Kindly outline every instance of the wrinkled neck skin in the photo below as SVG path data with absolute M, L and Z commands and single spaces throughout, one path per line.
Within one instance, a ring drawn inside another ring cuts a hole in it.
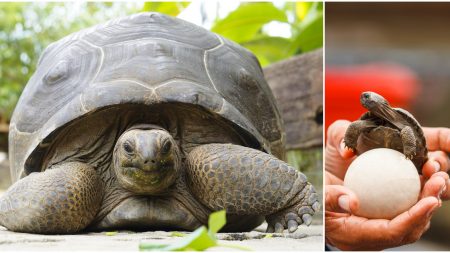
M 397 111 L 394 110 L 389 104 L 385 103 L 377 103 L 377 105 L 373 107 L 369 110 L 374 116 L 378 117 L 391 124 L 397 128 L 401 130 L 404 126 L 405 125 L 401 123 L 403 118 L 399 116 Z

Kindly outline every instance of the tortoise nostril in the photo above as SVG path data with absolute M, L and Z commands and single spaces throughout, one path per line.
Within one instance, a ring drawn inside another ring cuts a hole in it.
M 155 162 L 155 160 L 145 160 L 144 163 L 144 164 L 148 165 L 146 164 L 154 164 Z

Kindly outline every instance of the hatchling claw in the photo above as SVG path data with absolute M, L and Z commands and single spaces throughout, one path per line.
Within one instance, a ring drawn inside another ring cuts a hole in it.
M 344 141 L 344 147 L 351 150 L 353 153 L 356 153 L 356 145 L 348 144 L 350 143 L 344 140 L 343 143 Z

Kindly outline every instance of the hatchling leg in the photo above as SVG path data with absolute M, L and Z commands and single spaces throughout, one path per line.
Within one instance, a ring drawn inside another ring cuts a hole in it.
M 344 138 L 345 147 L 346 146 L 351 149 L 354 153 L 356 152 L 357 142 L 358 138 L 362 132 L 370 128 L 376 127 L 375 126 L 371 121 L 363 120 L 358 120 L 353 122 L 352 122 L 347 129 Z
M 230 215 L 264 215 L 269 225 L 268 231 L 282 232 L 285 228 L 293 233 L 302 222 L 307 225 L 311 224 L 313 214 L 320 209 L 317 195 L 312 185 L 307 182 L 307 178 L 293 167 L 269 154 L 250 148 L 229 144 L 206 144 L 192 150 L 187 157 L 187 183 L 194 196 L 203 204 L 213 211 L 225 209 Z
M 99 176 L 93 168 L 83 163 L 76 162 L 72 162 L 53 166 L 44 172 L 34 173 L 24 178 L 12 185 L 9 189 L 0 199 L 0 224 L 10 230 L 20 232 L 49 234 L 72 233 L 82 230 L 92 221 L 100 206 L 102 197 L 102 188 Z
M 413 159 L 416 154 L 416 138 L 413 131 L 411 127 L 407 126 L 401 130 L 400 134 L 402 139 L 403 147 L 403 152 L 406 157 L 411 160 Z

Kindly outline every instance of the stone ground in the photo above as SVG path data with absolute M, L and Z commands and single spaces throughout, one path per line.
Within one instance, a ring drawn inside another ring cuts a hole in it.
M 139 232 L 121 231 L 114 235 L 108 235 L 105 233 L 91 233 L 72 235 L 40 235 L 10 232 L 0 226 L 0 252 L 5 251 L 19 250 L 32 251 L 59 251 L 66 250 L 75 251 L 79 250 L 100 251 L 138 251 L 139 242 L 152 242 L 156 244 L 162 244 L 173 243 L 183 238 L 171 236 L 171 232 L 155 231 L 157 232 Z M 266 228 L 264 224 L 253 232 L 245 233 L 219 233 L 218 236 L 221 244 L 229 244 L 247 247 L 253 250 L 264 251 L 301 251 L 323 251 L 323 225 L 313 225 L 309 227 L 305 227 L 301 226 L 297 232 L 292 235 L 286 234 L 272 234 L 272 238 L 264 238 L 268 234 L 259 232 Z M 208 250 L 215 251 L 234 251 L 235 249 L 224 247 L 215 247 Z

